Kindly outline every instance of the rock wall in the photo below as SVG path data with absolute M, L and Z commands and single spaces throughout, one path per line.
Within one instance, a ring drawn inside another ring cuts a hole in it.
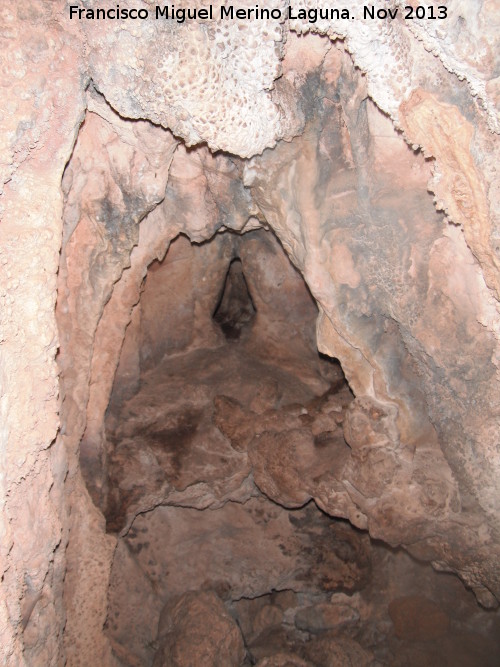
M 474 269 L 474 257 L 465 244 L 463 234 L 437 214 L 426 191 L 430 167 L 421 155 L 416 157 L 367 97 L 363 79 L 353 71 L 351 60 L 332 48 L 325 56 L 322 76 L 309 84 L 306 95 L 319 101 L 301 136 L 249 161 L 244 177 L 262 211 L 299 267 L 322 310 L 318 324 L 318 344 L 323 351 L 340 358 L 357 399 L 345 437 L 356 452 L 356 465 L 347 493 L 359 508 L 369 506 L 366 524 L 370 533 L 394 543 L 390 533 L 395 529 L 399 540 L 406 530 L 414 555 L 451 564 L 445 553 L 459 551 L 458 542 L 474 544 L 477 555 L 482 550 L 481 562 L 468 561 L 462 569 L 467 581 L 487 603 L 488 592 L 482 590 L 481 574 L 491 561 L 498 524 L 496 455 L 486 463 L 498 424 L 498 406 L 495 397 L 497 340 L 480 322 L 491 301 L 487 286 Z M 479 435 L 472 412 L 473 404 L 490 417 Z M 471 498 L 466 509 L 461 506 L 459 488 L 475 497 L 477 506 Z M 438 536 L 449 533 L 448 542 L 440 546 Z M 484 512 L 490 516 L 487 525 L 478 519 Z M 332 81 L 330 72 L 339 71 L 338 80 Z M 335 514 L 335 499 L 327 511 Z M 492 589 L 498 593 L 497 584 L 491 579 Z M 435 519 L 444 529 L 432 527 Z M 379 415 L 370 419 L 372 409 Z
M 271 226 L 304 276 L 319 306 L 318 346 L 340 360 L 357 397 L 345 435 L 358 462 L 341 504 L 327 493 L 322 502 L 335 515 L 355 507 L 361 524 L 393 544 L 402 543 L 438 567 L 455 569 L 487 607 L 499 599 L 498 414 L 499 258 L 498 116 L 497 9 L 495 2 L 448 1 L 448 21 L 362 20 L 361 2 L 351 2 L 357 20 L 195 22 L 70 21 L 67 2 L 31 0 L 1 6 L 2 31 L 1 262 L 2 319 L 0 341 L 2 430 L 0 435 L 1 571 L 0 642 L 4 664 L 60 665 L 114 664 L 102 631 L 114 538 L 105 535 L 102 515 L 96 510 L 79 470 L 80 454 L 97 472 L 88 489 L 96 499 L 102 492 L 103 421 L 123 340 L 148 267 L 180 232 L 199 243 L 223 227 L 241 231 L 263 224 Z M 379 486 L 366 477 L 374 450 L 381 460 Z M 326 3 L 297 2 L 296 7 L 326 7 Z M 116 5 L 108 1 L 85 3 L 90 8 Z
M 10 665 L 58 664 L 65 617 L 63 602 L 63 579 L 66 563 L 69 503 L 65 483 L 68 467 L 66 452 L 56 437 L 60 426 L 58 369 L 55 360 L 58 347 L 58 335 L 55 313 L 59 251 L 61 243 L 63 201 L 61 179 L 84 114 L 84 68 L 80 39 L 70 25 L 64 31 L 56 21 L 60 3 L 35 2 L 23 7 L 3 2 L 0 12 L 3 29 L 1 38 L 2 90 L 0 206 L 1 210 L 0 289 L 2 306 L 0 342 L 1 396 L 0 472 L 0 653 L 2 663 Z

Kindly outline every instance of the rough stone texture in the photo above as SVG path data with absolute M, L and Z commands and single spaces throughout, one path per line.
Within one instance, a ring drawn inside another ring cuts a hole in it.
M 389 613 L 394 624 L 396 636 L 402 639 L 407 639 L 421 641 L 442 637 L 448 629 L 449 623 L 449 618 L 435 603 L 420 596 L 409 596 L 393 600 L 389 606 Z
M 164 261 L 155 270 L 151 284 L 146 280 L 137 331 L 147 333 L 142 348 L 156 351 L 144 357 L 136 395 L 126 399 L 119 384 L 107 420 L 107 440 L 109 448 L 106 514 L 108 530 L 121 534 L 111 575 L 107 628 L 115 653 L 124 664 L 149 664 L 154 646 L 151 634 L 161 608 L 170 597 L 194 589 L 213 588 L 227 600 L 264 595 L 271 589 L 323 590 L 353 590 L 366 579 L 369 568 L 366 536 L 353 535 L 341 525 L 330 527 L 329 520 L 308 509 L 291 516 L 281 507 L 258 497 L 257 460 L 246 451 L 256 434 L 292 430 L 307 423 L 321 442 L 317 448 L 318 456 L 301 460 L 304 482 L 312 488 L 314 478 L 328 472 L 336 447 L 349 451 L 335 420 L 352 399 L 338 366 L 320 360 L 314 349 L 313 334 L 316 310 L 305 285 L 270 232 L 259 231 L 239 237 L 217 235 L 210 243 L 192 248 L 183 237 L 172 243 Z M 258 309 L 254 319 L 243 326 L 237 339 L 226 339 L 211 320 L 232 257 L 240 257 L 248 288 Z M 264 617 L 256 640 L 263 652 L 268 645 Z M 244 442 L 232 409 L 236 406 L 249 435 Z M 156 348 L 170 334 L 183 344 Z M 187 283 L 192 287 L 184 299 L 171 298 Z M 169 311 L 164 327 L 157 327 L 154 319 Z M 282 337 L 279 358 L 268 352 Z M 154 599 L 143 600 L 143 591 L 154 591 Z M 288 499 L 278 492 L 274 499 L 285 505 Z M 192 281 L 192 271 L 201 279 Z
M 497 495 L 494 491 L 497 457 L 491 444 L 498 430 L 496 338 L 478 322 L 490 297 L 459 231 L 439 218 L 425 192 L 430 169 L 421 156 L 415 156 L 367 99 L 362 77 L 346 72 L 352 65 L 339 51 L 330 50 L 324 61 L 325 76 L 310 83 L 306 95 L 317 98 L 320 109 L 308 119 L 304 133 L 289 144 L 283 143 L 248 163 L 245 178 L 259 206 L 304 276 L 320 307 L 318 342 L 320 349 L 341 359 L 345 373 L 357 397 L 348 412 L 346 438 L 352 449 L 352 459 L 344 471 L 343 487 L 365 518 L 371 534 L 395 544 L 393 529 L 417 546 L 413 553 L 457 569 L 486 605 L 493 601 L 486 588 L 497 591 L 497 574 L 482 578 L 498 548 L 494 537 L 498 522 Z M 480 546 L 472 559 L 466 556 L 462 565 L 447 556 L 463 538 Z M 345 516 L 345 505 L 327 491 L 314 496 L 328 512 Z M 472 406 L 493 417 L 480 424 L 471 417 Z M 452 270 L 465 262 L 471 274 Z M 450 337 L 450 322 L 461 323 Z M 404 209 L 394 204 L 404 199 Z M 330 73 L 341 72 L 339 80 Z
M 366 75 L 368 92 L 382 110 L 405 128 L 409 141 L 437 159 L 436 177 L 447 170 L 461 186 L 447 190 L 439 188 L 438 198 L 452 217 L 460 201 L 469 200 L 469 165 L 459 160 L 450 164 L 445 154 L 455 145 L 453 129 L 440 122 L 441 149 L 434 141 L 436 120 L 434 115 L 427 121 L 424 134 L 406 122 L 408 100 L 422 89 L 436 95 L 436 104 L 451 102 L 460 118 L 472 117 L 479 128 L 473 140 L 480 154 L 487 154 L 488 130 L 500 131 L 498 116 L 498 80 L 495 62 L 496 38 L 488 28 L 494 21 L 494 3 L 488 2 L 473 10 L 462 0 L 447 3 L 448 17 L 447 22 L 362 19 L 362 1 L 350 3 L 356 20 L 319 20 L 313 23 L 298 18 L 284 24 L 268 20 L 241 21 L 187 22 L 176 26 L 162 20 L 124 23 L 84 22 L 83 29 L 91 48 L 90 71 L 99 88 L 120 113 L 131 118 L 146 117 L 171 129 L 191 144 L 206 141 L 212 149 L 221 149 L 246 157 L 258 153 L 281 138 L 297 134 L 301 129 L 300 114 L 297 113 L 287 78 L 269 93 L 282 69 L 280 58 L 284 33 L 289 29 L 301 34 L 311 31 L 343 38 L 356 63 Z M 491 161 L 473 158 L 473 172 L 477 170 L 481 187 L 471 190 L 480 196 L 481 208 L 495 216 L 497 177 Z M 476 242 L 473 247 L 493 285 L 499 259 L 496 233 L 483 232 L 482 248 Z M 295 10 L 311 7 L 312 3 L 303 0 L 294 4 Z M 314 2 L 314 9 L 328 9 L 328 2 Z M 464 33 L 464 24 L 467 31 L 466 48 L 458 37 Z M 488 202 L 485 192 L 491 182 L 492 186 Z M 284 7 L 284 3 L 272 2 L 271 7 Z M 404 1 L 396 3 L 403 15 Z M 253 8 L 253 3 L 248 0 L 241 5 Z M 213 3 L 216 16 L 221 3 Z M 457 87 L 462 108 L 457 106 Z M 98 5 L 113 6 L 112 0 Z M 206 3 L 200 1 L 194 5 L 202 8 Z
M 151 651 L 152 631 L 165 602 L 187 590 L 213 589 L 226 600 L 260 597 L 270 590 L 292 590 L 312 594 L 316 591 L 353 590 L 363 585 L 370 571 L 364 536 L 350 534 L 341 524 L 332 526 L 329 520 L 312 507 L 290 513 L 262 498 L 251 499 L 244 504 L 228 502 L 223 508 L 201 512 L 192 508 L 158 507 L 152 512 L 137 517 L 126 538 L 122 541 L 113 564 L 109 603 L 108 631 L 115 645 L 125 647 L 128 652 L 127 664 L 147 664 Z M 254 639 L 259 636 L 259 628 L 254 622 Z M 266 622 L 261 631 L 273 624 Z
M 302 609 L 295 617 L 295 623 L 298 629 L 317 634 L 331 630 L 339 630 L 356 623 L 359 619 L 359 615 L 355 609 L 349 605 L 321 603 L 320 604 Z
M 190 145 L 206 142 L 214 150 L 220 149 L 245 157 L 260 151 L 275 142 L 277 134 L 283 136 L 287 113 L 273 102 L 268 92 L 280 72 L 280 54 L 282 47 L 282 24 L 273 20 L 243 22 L 235 21 L 192 21 L 175 25 L 162 19 L 142 22 L 138 26 L 133 22 L 117 23 L 110 26 L 104 23 L 84 25 L 85 35 L 91 48 L 90 69 L 97 86 L 115 108 L 128 118 L 147 118 L 170 129 Z M 103 2 L 89 2 L 89 7 L 115 6 L 110 0 Z M 212 3 L 216 16 L 224 3 L 218 0 Z M 207 7 L 210 3 L 199 0 L 188 7 Z M 138 1 L 137 6 L 147 7 L 149 3 Z M 266 6 L 278 6 L 279 2 L 274 0 Z M 253 6 L 248 0 L 240 6 Z
M 313 663 L 319 667 L 371 667 L 374 663 L 373 656 L 355 641 L 351 639 L 326 636 L 314 640 L 306 647 L 305 652 L 307 656 Z
M 68 452 L 70 486 L 67 494 L 73 492 L 74 505 L 70 522 L 71 538 L 67 548 L 68 573 L 65 592 L 68 617 L 65 630 L 66 648 L 69 662 L 74 665 L 113 664 L 109 644 L 102 637 L 101 630 L 106 618 L 106 592 L 114 544 L 114 539 L 104 535 L 102 517 L 95 509 L 80 474 L 78 445 L 82 440 L 80 457 L 85 461 L 84 472 L 89 489 L 95 497 L 99 493 L 101 480 L 91 472 L 98 472 L 100 451 L 92 447 L 93 422 L 87 424 L 86 411 L 92 380 L 92 363 L 107 365 L 106 350 L 99 346 L 95 356 L 91 341 L 98 338 L 97 327 L 102 318 L 104 306 L 111 296 L 112 287 L 128 264 L 132 248 L 138 241 L 138 222 L 163 198 L 169 165 L 176 142 L 169 133 L 146 122 L 128 123 L 119 118 L 96 93 L 90 91 L 88 104 L 93 110 L 88 112 L 63 180 L 65 196 L 65 222 L 59 274 L 59 297 L 57 311 L 61 347 L 58 360 L 62 375 L 61 390 L 61 418 L 64 424 L 62 438 Z
M 173 243 L 162 265 L 156 269 L 149 297 L 161 315 L 167 302 L 163 284 L 175 295 L 196 265 L 193 256 L 223 258 L 211 277 L 179 304 L 174 297 L 166 329 L 183 333 L 186 349 L 157 358 L 156 366 L 143 370 L 133 396 L 115 402 L 107 415 L 107 438 L 110 449 L 107 527 L 120 535 L 111 573 L 106 632 L 122 665 L 150 665 L 159 644 L 153 636 L 163 604 L 188 590 L 196 597 L 202 590 L 216 590 L 240 626 L 248 653 L 246 665 L 259 660 L 303 660 L 312 665 L 351 664 L 378 664 L 393 664 L 426 651 L 443 663 L 455 656 L 451 643 L 456 627 L 473 631 L 462 645 L 462 664 L 472 667 L 487 652 L 476 644 L 489 645 L 492 658 L 499 653 L 494 641 L 498 612 L 480 632 L 473 617 L 478 611 L 471 594 L 444 585 L 436 596 L 437 581 L 406 557 L 376 546 L 347 524 L 319 514 L 311 502 L 305 508 L 289 510 L 313 497 L 349 514 L 353 502 L 341 495 L 346 483 L 355 483 L 368 494 L 386 493 L 387 457 L 400 449 L 394 409 L 367 396 L 354 399 L 336 366 L 313 363 L 306 373 L 302 351 L 309 349 L 306 337 L 283 336 L 279 368 L 274 366 L 275 356 L 266 359 L 267 338 L 282 328 L 288 300 L 275 298 L 273 277 L 280 259 L 269 255 L 258 273 L 250 263 L 242 264 L 252 295 L 260 283 L 259 300 L 276 304 L 241 328 L 239 338 L 215 338 L 212 326 L 204 328 L 205 338 L 193 325 L 193 301 L 203 322 L 208 322 L 215 298 L 210 282 L 220 284 L 234 251 L 243 258 L 256 243 L 261 257 L 269 234 L 261 231 L 230 240 L 217 235 L 206 247 L 190 249 L 183 239 Z M 453 619 L 435 639 L 416 634 L 416 639 L 399 639 L 390 615 L 404 595 L 424 592 L 430 609 L 443 609 L 442 617 Z M 370 551 L 377 554 L 378 566 L 371 577 Z M 301 306 L 299 283 L 288 286 Z M 312 312 L 303 322 L 306 332 L 314 317 Z M 143 312 L 145 329 L 153 315 Z M 447 640 L 446 649 L 439 650 L 440 639 Z M 294 321 L 291 317 L 287 330 L 294 331 Z M 407 527 L 408 540 L 416 527 Z M 240 303 L 238 290 L 233 296 Z
M 92 418 L 87 425 L 79 398 L 69 397 L 73 391 L 81 391 L 80 384 L 87 387 L 85 393 L 89 394 L 89 385 L 94 383 L 89 376 L 93 364 L 101 369 L 100 383 L 106 380 L 104 370 L 109 356 L 100 344 L 98 326 L 103 316 L 104 305 L 109 301 L 115 283 L 129 264 L 131 250 L 139 241 L 139 221 L 163 199 L 170 162 L 177 143 L 170 134 L 145 122 L 127 123 L 114 114 L 98 95 L 90 94 L 89 105 L 94 111 L 88 112 L 71 159 L 64 176 L 63 187 L 66 194 L 64 231 L 59 286 L 58 320 L 61 332 L 61 350 L 59 362 L 64 378 L 63 408 L 67 411 L 68 429 L 88 429 L 81 447 L 82 456 L 92 466 L 93 453 L 91 443 L 94 427 Z M 95 336 L 98 346 L 95 355 L 89 343 Z M 91 417 L 97 411 L 92 398 L 89 407 Z M 82 266 L 86 266 L 87 274 L 82 274 Z
M 249 192 L 245 192 L 239 178 L 240 172 L 234 162 L 223 156 L 214 157 L 205 149 L 189 153 L 182 147 L 178 147 L 173 158 L 162 203 L 143 219 L 140 225 L 138 244 L 130 253 L 130 267 L 124 270 L 122 277 L 114 288 L 104 308 L 96 330 L 96 344 L 92 360 L 89 402 L 87 408 L 87 428 L 81 445 L 95 465 L 90 485 L 94 492 L 94 498 L 97 502 L 106 491 L 103 487 L 102 471 L 106 465 L 106 446 L 104 436 L 104 417 L 110 397 L 122 345 L 131 352 L 127 360 L 123 355 L 121 365 L 117 372 L 117 385 L 121 390 L 120 396 L 112 396 L 111 401 L 118 400 L 138 382 L 141 365 L 138 353 L 145 336 L 151 337 L 151 333 L 140 332 L 141 289 L 149 265 L 155 260 L 162 260 L 171 241 L 182 232 L 197 242 L 211 236 L 220 228 L 243 229 L 251 219 Z M 212 332 L 211 344 L 217 339 L 212 322 L 205 316 L 205 331 L 200 327 L 198 333 L 203 337 Z M 165 148 L 167 169 L 176 144 L 169 135 Z M 200 267 L 192 267 L 195 273 L 189 277 L 193 285 Z M 165 348 L 164 343 L 157 339 L 158 353 Z M 149 176 L 156 181 L 159 173 L 156 168 Z M 137 327 L 128 325 L 133 319 L 133 311 Z M 155 327 L 156 316 L 147 326 Z M 138 345 L 132 345 L 130 341 L 136 339 Z M 212 285 L 212 289 L 218 289 L 220 285 Z M 149 353 L 144 348 L 143 357 Z M 182 245 L 181 239 L 175 247 Z M 159 332 L 166 332 L 164 326 Z
M 291 654 L 280 653 L 270 657 L 264 658 L 257 663 L 257 667 L 311 667 L 311 663 L 305 661 L 298 656 L 295 656 Z
M 140 357 L 140 368 L 145 369 L 153 367 L 167 354 L 173 355 L 200 347 L 215 347 L 222 342 L 221 333 L 212 318 L 213 310 L 218 298 L 231 255 L 233 251 L 231 239 L 226 236 L 219 236 L 216 243 L 209 243 L 195 248 L 186 236 L 180 236 L 170 247 L 165 260 L 161 263 L 156 262 L 150 267 L 140 300 L 141 319 L 138 346 Z
M 95 502 L 107 493 L 100 472 L 105 457 L 103 422 L 123 339 L 148 266 L 181 231 L 201 242 L 223 226 L 239 229 L 261 223 L 272 226 L 301 271 L 322 310 L 317 337 L 322 350 L 339 357 L 357 398 L 347 418 L 349 432 L 373 410 L 389 425 L 386 441 L 370 415 L 362 430 L 374 447 L 350 439 L 352 459 L 341 482 L 321 481 L 315 493 L 318 504 L 394 544 L 407 544 L 417 556 L 458 572 L 487 607 L 500 595 L 498 565 L 498 287 L 499 239 L 498 132 L 497 3 L 449 0 L 446 30 L 436 21 L 329 21 L 255 22 L 247 32 L 236 24 L 77 22 L 68 19 L 67 2 L 31 0 L 2 6 L 1 210 L 2 214 L 1 455 L 0 643 L 4 663 L 55 665 L 65 661 L 60 639 L 65 624 L 69 664 L 112 664 L 107 640 L 100 632 L 114 538 L 105 537 L 102 517 L 94 510 L 79 471 L 79 449 L 99 474 L 86 476 Z M 147 122 L 158 122 L 185 140 L 248 157 L 292 136 L 245 170 L 254 197 L 240 184 L 241 166 L 222 154 L 212 157 L 206 147 L 191 152 L 179 147 L 166 184 L 176 140 L 170 132 Z M 326 38 L 293 35 L 313 31 L 342 38 L 364 77 L 359 78 Z M 366 95 L 402 129 L 411 147 L 421 146 L 427 161 L 411 152 Z M 61 382 L 57 376 L 56 275 L 60 258 L 58 312 Z M 88 111 L 74 155 L 62 179 L 86 107 Z M 425 191 L 429 186 L 444 217 L 437 216 Z M 94 152 L 101 173 L 86 171 Z M 84 99 L 90 76 L 95 84 Z M 361 0 L 350 4 L 359 13 Z
M 68 498 L 64 486 L 68 463 L 61 442 L 55 441 L 60 422 L 58 414 L 58 371 L 55 361 L 58 343 L 57 327 L 54 316 L 61 231 L 63 199 L 60 184 L 85 108 L 81 45 L 73 30 L 62 31 L 57 21 L 62 2 L 47 3 L 34 0 L 28 7 L 2 2 L 0 18 L 3 27 L 0 39 L 0 60 L 2 71 L 2 87 L 0 107 L 0 300 L 1 304 L 0 353 L 0 663 L 11 665 L 60 665 L 62 637 L 65 619 L 62 592 L 65 569 L 65 549 L 68 538 Z
M 328 389 L 330 378 L 344 386 L 338 368 L 320 360 L 314 349 L 313 333 L 316 308 L 302 280 L 270 232 L 249 232 L 243 236 L 218 235 L 209 243 L 194 247 L 182 236 L 172 243 L 165 259 L 147 278 L 136 323 L 127 330 L 125 349 L 129 347 L 127 339 L 138 340 L 139 348 L 137 364 L 127 361 L 120 364 L 108 418 L 107 440 L 100 439 L 101 472 L 82 459 L 83 472 L 108 476 L 107 458 L 109 454 L 109 480 L 103 482 L 106 492 L 101 499 L 108 521 L 108 530 L 123 531 L 138 512 L 182 494 L 182 503 L 201 508 L 220 504 L 229 497 L 248 497 L 248 489 L 239 490 L 253 465 L 258 466 L 258 456 L 248 459 L 240 431 L 246 428 L 247 446 L 257 430 L 283 429 L 283 412 L 272 413 L 258 425 L 254 415 L 293 401 L 307 401 Z M 212 318 L 231 260 L 239 256 L 257 311 L 254 320 L 241 330 L 238 345 L 224 347 L 225 337 Z M 306 462 L 310 477 L 321 473 L 330 450 L 323 448 L 313 462 Z M 127 401 L 131 387 L 140 385 L 130 368 L 141 374 L 141 390 Z M 287 430 L 302 424 L 300 419 L 286 413 L 289 420 Z M 336 436 L 339 447 L 347 448 L 338 429 Z M 241 405 L 240 413 L 233 413 L 234 405 Z M 239 398 L 230 400 L 223 392 Z
M 196 665 L 205 665 L 209 667 L 238 667 L 243 662 L 244 652 L 243 640 L 237 625 L 227 612 L 220 598 L 214 592 L 204 592 L 200 593 L 187 593 L 178 600 L 169 604 L 162 612 L 158 628 L 158 638 L 160 646 L 154 662 L 154 667 L 190 667 Z

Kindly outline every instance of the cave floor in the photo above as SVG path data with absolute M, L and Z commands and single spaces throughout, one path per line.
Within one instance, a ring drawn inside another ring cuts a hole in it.
M 455 576 L 434 571 L 429 565 L 418 563 L 403 551 L 388 548 L 344 521 L 327 516 L 306 494 L 296 492 L 296 473 L 292 458 L 301 459 L 301 474 L 313 484 L 327 483 L 329 470 L 340 466 L 350 451 L 342 436 L 343 415 L 353 396 L 337 364 L 308 355 L 291 355 L 272 365 L 264 349 L 250 339 L 168 357 L 143 374 L 137 394 L 110 409 L 106 423 L 109 449 L 108 501 L 105 510 L 108 530 L 120 535 L 111 574 L 107 631 L 121 665 L 259 665 L 271 667 L 353 665 L 494 667 L 500 663 L 500 613 L 483 611 Z M 209 661 L 211 651 L 225 652 L 217 633 L 224 612 L 235 626 L 243 649 L 227 648 L 229 657 Z M 202 626 L 186 594 L 201 598 L 209 590 L 223 605 L 223 613 L 206 598 Z M 309 437 L 317 457 L 308 463 L 306 450 L 295 446 L 295 439 Z M 166 619 L 172 606 L 186 603 L 183 621 Z M 277 460 L 266 459 L 258 442 L 278 449 Z M 266 466 L 277 466 L 273 485 L 266 476 Z

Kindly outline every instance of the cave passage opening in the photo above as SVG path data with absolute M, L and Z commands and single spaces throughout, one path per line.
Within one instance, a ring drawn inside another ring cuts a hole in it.
M 429 187 L 431 159 L 413 151 L 369 96 L 365 76 L 346 51 L 326 37 L 289 35 L 283 71 L 271 93 L 292 101 L 293 119 L 285 140 L 247 160 L 201 144 L 190 148 L 163 126 L 119 115 L 92 84 L 87 91 L 88 110 L 62 181 L 64 220 L 57 313 L 61 346 L 61 432 L 70 455 L 71 523 L 65 584 L 68 607 L 67 645 L 110 643 L 119 665 L 172 665 L 174 654 L 186 657 L 176 664 L 212 664 L 326 667 L 334 663 L 362 665 L 496 665 L 498 661 L 499 613 L 480 611 L 473 597 L 452 574 L 442 573 L 370 538 L 368 531 L 392 544 L 402 544 L 425 560 L 484 582 L 491 558 L 483 543 L 484 567 L 463 548 L 480 523 L 464 523 L 453 477 L 432 427 L 455 420 L 447 408 L 456 386 L 444 398 L 433 391 L 454 365 L 447 355 L 462 347 L 461 337 L 442 348 L 444 366 L 421 352 L 446 340 L 468 308 L 460 308 L 460 286 L 467 284 L 461 230 L 443 234 L 443 214 L 437 214 Z M 281 247 L 278 236 L 306 277 L 322 306 L 316 334 L 317 305 Z M 317 345 L 340 356 L 359 395 L 355 400 L 338 362 L 318 354 Z M 441 290 L 443 266 L 459 268 L 452 290 Z M 471 310 L 469 348 L 475 357 L 477 319 Z M 80 470 L 96 508 L 81 492 Z M 107 597 L 106 639 L 101 635 Z M 397 422 L 395 415 L 402 406 L 408 414 Z M 451 291 L 459 292 L 458 306 L 453 306 Z
M 227 340 L 239 339 L 243 328 L 250 326 L 255 316 L 256 310 L 244 275 L 242 263 L 239 258 L 235 258 L 231 262 L 225 278 L 223 287 L 219 301 L 215 309 L 213 316 L 214 321 L 219 325 Z
M 285 426 L 295 420 L 299 428 L 308 429 L 313 441 L 326 443 L 329 437 L 341 438 L 342 412 L 354 398 L 338 362 L 318 353 L 315 338 L 316 305 L 300 273 L 292 265 L 274 234 L 264 229 L 243 234 L 225 233 L 217 235 L 210 241 L 194 245 L 182 234 L 172 243 L 164 260 L 151 264 L 138 302 L 127 330 L 106 417 L 107 479 L 99 502 L 107 518 L 108 531 L 119 532 L 130 526 L 130 520 L 138 513 L 145 489 L 163 499 L 164 494 L 193 494 L 193 488 L 204 490 L 206 506 L 223 503 L 236 493 L 246 497 L 253 486 L 253 466 L 249 459 L 248 446 L 260 432 L 277 431 L 277 414 Z M 146 452 L 160 467 L 150 472 L 125 473 L 131 455 L 135 462 L 139 452 Z M 323 403 L 330 417 L 310 428 Z M 302 490 L 302 506 L 311 496 Z
M 222 233 L 199 245 L 181 235 L 172 243 L 163 261 L 151 264 L 125 339 L 106 418 L 106 493 L 99 498 L 109 532 L 118 536 L 109 585 L 106 632 L 121 665 L 172 665 L 172 656 L 187 653 L 196 665 L 220 653 L 227 666 L 263 664 L 278 654 L 294 656 L 297 665 L 327 667 L 334 655 L 348 656 L 353 664 L 368 665 L 376 658 L 383 664 L 413 664 L 422 651 L 431 660 L 443 655 L 442 642 L 447 642 L 446 655 L 459 656 L 463 665 L 488 664 L 487 644 L 478 647 L 462 633 L 464 627 L 478 631 L 475 600 L 453 575 L 437 575 L 430 566 L 419 563 L 401 550 L 391 550 L 345 520 L 335 518 L 322 511 L 322 488 L 343 492 L 336 482 L 350 459 L 350 448 L 344 439 L 343 424 L 354 396 L 337 361 L 317 353 L 315 328 L 318 309 L 300 273 L 293 267 L 274 233 L 261 229 L 244 234 Z

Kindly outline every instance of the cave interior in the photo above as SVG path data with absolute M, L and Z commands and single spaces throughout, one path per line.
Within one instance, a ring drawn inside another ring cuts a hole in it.
M 361 0 L 352 0 L 352 18 L 284 18 L 191 20 L 70 19 L 68 0 L 32 0 L 0 6 L 3 76 L 1 125 L 0 364 L 0 663 L 14 667 L 492 667 L 500 665 L 500 239 L 498 3 L 447 0 L 445 19 L 402 19 L 403 0 L 393 0 L 395 18 L 363 18 Z M 85 9 L 117 6 L 113 0 L 84 0 Z M 152 0 L 135 0 L 146 17 Z M 302 1 L 311 10 L 324 3 Z
M 422 319 L 436 316 L 416 311 L 398 273 L 407 270 L 418 286 L 428 278 L 414 269 L 403 248 L 414 243 L 425 254 L 445 226 L 454 243 L 461 243 L 451 225 L 435 209 L 425 184 L 431 161 L 410 148 L 363 92 L 363 79 L 344 50 L 331 50 L 298 89 L 306 124 L 302 134 L 249 160 L 202 146 L 192 148 L 148 122 L 119 119 L 95 87 L 88 89 L 89 109 L 62 182 L 65 195 L 65 241 L 61 258 L 59 312 L 62 379 L 71 394 L 78 386 L 78 332 L 94 338 L 86 419 L 79 445 L 79 467 L 93 505 L 104 518 L 106 535 L 114 539 L 106 586 L 104 634 L 119 665 L 310 665 L 353 664 L 494 666 L 499 654 L 500 620 L 487 592 L 477 600 L 461 570 L 443 556 L 456 534 L 436 542 L 434 532 L 462 509 L 455 480 L 439 447 L 421 388 L 417 389 L 418 368 L 409 356 L 403 330 L 416 336 Z M 387 388 L 373 392 L 364 367 L 367 350 L 384 357 Z M 329 343 L 329 327 L 343 318 L 353 348 L 364 349 L 357 358 L 336 335 Z M 74 286 L 77 261 L 88 267 L 88 284 Z M 159 196 L 154 182 L 165 161 L 172 161 Z M 77 312 L 82 299 L 91 299 L 93 312 Z M 104 175 L 107 193 L 104 198 L 95 192 Z M 398 325 L 391 299 L 400 306 Z M 344 356 L 350 383 L 338 358 Z
M 393 548 L 343 519 L 329 515 L 307 489 L 335 483 L 351 455 L 343 431 L 344 416 L 354 398 L 338 360 L 318 353 L 314 334 L 318 309 L 301 275 L 292 264 L 272 231 L 262 229 L 240 234 L 225 231 L 198 245 L 181 234 L 171 243 L 164 259 L 151 263 L 125 337 L 105 419 L 104 472 L 81 451 L 81 469 L 95 502 L 106 517 L 106 531 L 119 536 L 110 575 L 106 631 L 121 665 L 215 664 L 220 665 L 435 665 L 496 665 L 500 620 L 497 613 L 484 611 L 455 575 L 437 572 L 400 548 Z

